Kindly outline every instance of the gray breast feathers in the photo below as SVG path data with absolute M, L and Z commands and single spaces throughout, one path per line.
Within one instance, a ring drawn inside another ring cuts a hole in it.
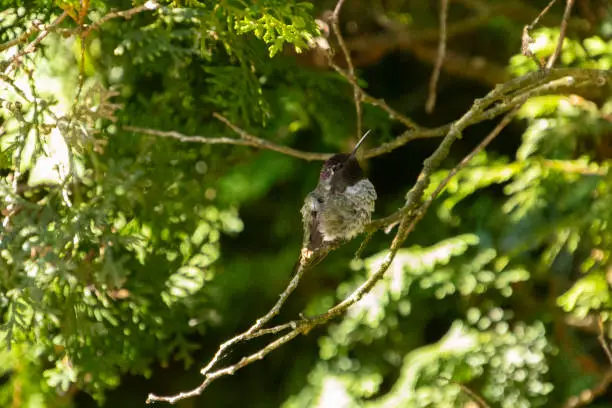
M 375 189 L 371 182 L 364 178 L 354 185 L 346 188 L 344 192 L 340 194 L 331 194 L 321 208 L 319 224 L 319 229 L 322 235 L 323 241 L 333 241 L 337 239 L 349 239 L 353 238 L 362 232 L 364 228 L 371 220 L 371 215 L 374 210 L 377 196 Z

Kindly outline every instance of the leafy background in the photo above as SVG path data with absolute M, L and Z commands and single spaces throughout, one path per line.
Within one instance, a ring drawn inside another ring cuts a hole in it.
M 66 10 L 70 16 L 35 51 L 24 56 L 21 68 L 0 77 L 0 185 L 5 223 L 0 231 L 0 302 L 2 326 L 0 405 L 9 407 L 143 407 L 147 393 L 174 393 L 199 384 L 199 368 L 223 340 L 244 329 L 271 306 L 288 281 L 301 243 L 300 201 L 316 183 L 320 164 L 251 148 L 190 143 L 125 131 L 127 125 L 212 137 L 236 135 L 211 115 L 216 111 L 249 132 L 275 143 L 309 151 L 346 151 L 356 128 L 352 89 L 309 44 L 327 34 L 315 22 L 336 5 L 331 1 L 303 2 L 274 0 L 213 2 L 190 0 L 163 3 L 159 10 L 111 20 L 82 37 L 77 27 L 129 5 L 119 1 L 16 1 L 0 0 L 0 42 L 5 43 L 23 35 L 36 19 L 48 23 Z M 608 321 L 612 307 L 610 257 L 612 216 L 609 161 L 612 156 L 612 104 L 608 87 L 596 92 L 532 98 L 509 128 L 452 181 L 402 249 L 384 279 L 343 318 L 298 339 L 238 373 L 214 383 L 201 397 L 180 403 L 185 406 L 299 407 L 389 407 L 470 406 L 472 399 L 458 384 L 464 384 L 495 407 L 557 407 L 598 382 L 611 368 L 598 341 L 597 319 Z M 439 85 L 438 103 L 433 114 L 423 112 L 436 43 L 439 5 L 433 1 L 347 1 L 340 20 L 362 83 L 367 91 L 423 125 L 436 126 L 454 120 L 497 83 L 536 70 L 535 63 L 520 54 L 521 31 L 548 2 L 462 0 L 450 3 L 448 54 Z M 389 237 L 379 231 L 368 244 L 361 261 L 351 261 L 359 241 L 336 251 L 306 277 L 280 316 L 322 312 L 373 272 L 386 253 Z M 612 16 L 606 0 L 577 1 L 559 64 L 570 67 L 612 68 Z M 439 141 L 420 139 L 364 165 L 379 193 L 376 215 L 383 216 L 400 207 L 423 162 Z M 405 129 L 379 108 L 365 105 L 363 126 L 373 129 L 370 147 L 390 140 Z M 432 182 L 430 193 L 448 172 L 495 124 L 483 123 L 468 129 Z M 533 35 L 536 55 L 550 55 L 558 39 L 561 3 L 552 8 Z M 26 43 L 2 50 L 3 72 Z M 260 343 L 237 347 L 224 361 L 233 362 Z M 591 406 L 608 407 L 612 393 L 604 390 Z

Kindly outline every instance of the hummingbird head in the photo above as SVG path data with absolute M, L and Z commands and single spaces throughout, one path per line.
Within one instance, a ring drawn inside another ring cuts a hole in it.
M 363 142 L 368 135 L 370 131 L 368 130 L 355 146 L 350 154 L 342 153 L 334 155 L 324 163 L 320 173 L 320 180 L 331 184 L 335 183 L 344 186 L 349 186 L 354 184 L 363 178 L 363 171 L 360 166 L 356 157 L 356 153 Z
M 354 184 L 363 177 L 363 172 L 356 158 L 349 154 L 340 153 L 333 156 L 324 163 L 320 173 L 320 179 L 323 181 L 330 181 L 334 179 L 341 178 L 350 185 Z

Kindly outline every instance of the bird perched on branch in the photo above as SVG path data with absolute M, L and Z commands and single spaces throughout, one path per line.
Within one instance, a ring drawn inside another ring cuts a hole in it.
M 304 237 L 302 255 L 306 257 L 329 244 L 341 240 L 349 240 L 360 234 L 371 220 L 371 215 L 374 210 L 377 196 L 374 186 L 364 175 L 355 154 L 368 135 L 369 131 L 363 135 L 350 154 L 337 154 L 333 156 L 324 163 L 321 170 L 319 181 L 315 189 L 307 195 L 301 211 L 304 227 Z

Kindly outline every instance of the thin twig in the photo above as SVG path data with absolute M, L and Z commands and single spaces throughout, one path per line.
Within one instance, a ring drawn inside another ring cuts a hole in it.
M 498 106 L 485 110 L 492 103 L 501 99 L 510 92 L 514 92 L 522 86 L 527 86 L 542 79 L 532 74 L 517 79 L 496 88 L 481 100 L 476 101 L 466 113 L 449 127 L 448 131 L 438 147 L 424 162 L 423 169 L 416 183 L 408 193 L 405 205 L 398 213 L 399 227 L 383 260 L 374 273 L 348 296 L 321 315 L 292 321 L 278 327 L 294 327 L 290 332 L 271 342 L 256 353 L 242 359 L 236 364 L 210 372 L 211 363 L 202 370 L 207 373 L 205 380 L 197 387 L 190 391 L 167 397 L 150 395 L 147 402 L 164 401 L 173 403 L 179 400 L 200 394 L 212 381 L 220 377 L 233 374 L 239 369 L 262 358 L 270 352 L 288 342 L 299 335 L 308 333 L 314 327 L 321 325 L 342 314 L 350 307 L 363 298 L 383 276 L 393 261 L 397 252 L 431 203 L 431 199 L 423 203 L 422 197 L 432 175 L 447 156 L 454 141 L 461 137 L 462 131 L 478 118 L 488 118 L 492 112 L 497 115 L 516 108 L 530 97 L 541 93 L 567 89 L 571 86 L 602 84 L 609 78 L 609 74 L 602 71 L 589 72 L 581 77 L 582 81 L 577 81 L 576 78 L 562 75 L 574 71 L 562 70 L 554 70 L 546 77 L 549 82 L 522 94 L 515 94 L 511 101 L 500 103 L 503 109 Z M 507 115 L 492 133 L 496 135 L 509 121 L 512 115 Z M 218 360 L 222 353 L 218 352 L 212 360 Z M 494 136 L 489 135 L 486 139 L 490 141 Z M 230 339 L 231 344 L 238 342 Z
M 196 388 L 190 391 L 167 397 L 149 394 L 146 403 L 159 402 L 168 402 L 172 404 L 176 401 L 198 395 L 213 381 L 217 378 L 224 375 L 231 375 L 239 369 L 253 362 L 261 359 L 270 352 L 302 333 L 303 328 L 298 327 L 294 322 L 290 322 L 270 328 L 265 329 L 261 328 L 272 319 L 279 311 L 289 296 L 297 287 L 307 268 L 298 263 L 295 275 L 286 288 L 281 294 L 278 301 L 271 309 L 246 331 L 234 337 L 222 344 L 208 364 L 201 370 L 201 374 L 205 376 L 205 380 Z M 211 373 L 211 369 L 215 366 L 226 353 L 229 348 L 242 341 L 251 339 L 265 335 L 278 333 L 288 329 L 294 329 L 278 339 L 273 341 L 259 351 L 250 356 L 242 358 L 238 363 L 229 366 L 215 371 Z
M 208 364 L 201 370 L 201 374 L 205 375 L 209 373 L 211 369 L 215 366 L 228 349 L 236 343 L 256 337 L 263 334 L 273 333 L 269 331 L 261 331 L 258 335 L 257 332 L 261 330 L 265 324 L 269 322 L 274 316 L 276 316 L 290 295 L 295 289 L 297 287 L 307 268 L 303 267 L 301 263 L 298 263 L 295 274 L 289 284 L 281 294 L 278 300 L 275 304 L 265 315 L 260 318 L 246 331 L 236 336 L 222 344 Z M 286 327 L 282 327 L 281 331 Z
M 295 325 L 292 321 L 287 323 L 281 324 L 276 326 L 264 329 L 260 329 L 253 333 L 253 338 L 271 334 L 275 334 L 289 329 L 295 329 Z
M 596 398 L 605 394 L 609 387 L 612 382 L 612 368 L 605 373 L 601 379 L 596 385 L 589 389 L 584 390 L 577 396 L 573 396 L 569 398 L 563 407 L 566 408 L 575 408 L 588 405 Z
M 0 44 L 0 52 L 12 47 L 21 43 L 25 43 L 31 35 L 43 29 L 41 22 L 37 19 L 31 21 L 32 26 L 21 35 L 13 40 L 10 40 L 4 43 Z
M 541 69 L 543 68 L 542 63 L 531 50 L 530 45 L 534 42 L 531 36 L 530 31 L 538 24 L 541 19 L 549 10 L 554 4 L 558 0 L 551 0 L 548 4 L 529 25 L 524 26 L 522 34 L 522 41 L 521 50 L 522 54 L 531 58 L 537 65 Z
M 361 243 L 358 249 L 354 254 L 354 258 L 357 259 L 361 258 L 362 254 L 373 235 L 373 232 L 368 232 L 367 234 L 366 232 L 366 236 L 364 239 Z
M 440 26 L 438 48 L 438 52 L 436 60 L 429 84 L 429 94 L 426 103 L 426 113 L 432 113 L 436 103 L 437 85 L 440 73 L 446 53 L 447 31 L 448 5 L 450 0 L 441 0 L 439 16 L 439 22 Z
M 356 89 L 358 89 L 361 95 L 360 99 L 364 102 L 382 109 L 389 114 L 389 117 L 400 122 L 410 129 L 420 129 L 420 126 L 416 124 L 413 120 L 398 112 L 391 108 L 384 100 L 375 98 L 369 94 L 358 85 L 357 81 L 353 78 L 345 71 L 330 60 L 329 65 L 350 83 Z
M 508 111 L 532 97 L 547 94 L 556 94 L 579 88 L 583 86 L 602 86 L 612 79 L 612 73 L 604 70 L 571 68 L 557 68 L 548 71 L 544 78 L 540 72 L 533 72 L 507 82 L 497 87 L 486 97 L 476 101 L 479 109 L 471 114 L 467 121 L 468 126 L 487 120 L 492 119 Z M 124 130 L 156 136 L 176 139 L 183 142 L 188 142 L 208 144 L 222 144 L 246 146 L 270 150 L 308 161 L 321 160 L 327 160 L 333 154 L 327 153 L 306 152 L 284 146 L 278 145 L 250 134 L 232 123 L 222 115 L 214 113 L 215 117 L 223 122 L 242 138 L 238 139 L 224 137 L 212 138 L 201 136 L 188 136 L 176 131 L 163 131 L 132 126 L 123 126 Z M 368 159 L 386 154 L 416 139 L 433 138 L 444 136 L 456 122 L 435 128 L 425 128 L 409 129 L 394 139 L 364 152 L 363 158 Z M 502 101 L 488 110 L 481 108 L 490 106 L 497 101 Z M 528 92 L 514 92 L 518 89 L 528 89 Z M 389 224 L 381 224 L 375 221 L 381 227 Z
M 323 153 L 305 152 L 285 146 L 278 145 L 251 135 L 238 139 L 223 137 L 212 138 L 201 136 L 188 136 L 176 131 L 163 131 L 132 126 L 124 126 L 123 130 L 155 136 L 175 139 L 184 142 L 208 144 L 223 144 L 230 145 L 247 146 L 270 150 L 294 157 L 309 161 L 318 160 L 327 160 L 332 154 Z M 237 132 L 244 132 L 228 121 L 224 118 L 218 118 Z
M 360 86 L 356 83 L 356 79 L 354 67 L 350 53 L 343 38 L 339 25 L 339 15 L 345 0 L 338 0 L 330 19 L 332 29 L 337 39 L 347 64 L 348 73 L 348 77 L 353 80 L 353 92 L 356 114 L 356 137 L 360 137 L 362 134 L 362 114 L 361 97 L 362 95 Z
M 485 97 L 475 102 L 475 106 L 478 105 L 478 109 L 472 113 L 468 119 L 468 125 L 478 123 L 506 112 L 518 104 L 531 97 L 551 93 L 561 93 L 585 85 L 602 86 L 612 80 L 612 72 L 604 70 L 599 70 L 568 68 L 557 68 L 548 71 L 544 77 L 541 72 L 533 72 L 511 80 L 498 86 Z M 415 139 L 438 137 L 445 134 L 456 122 L 436 128 L 426 129 L 408 130 L 393 140 L 365 152 L 363 158 L 369 158 L 379 156 L 396 149 Z M 528 92 L 513 95 L 513 99 L 507 99 L 510 92 L 526 88 L 534 84 L 540 84 Z M 498 101 L 503 101 L 489 110 L 480 109 L 489 106 Z M 559 82 L 553 82 L 562 78 L 566 78 Z
M 95 22 L 83 30 L 79 35 L 83 38 L 87 37 L 92 30 L 96 30 L 100 28 L 103 24 L 110 20 L 115 18 L 119 18 L 130 19 L 134 15 L 142 12 L 149 11 L 153 11 L 159 8 L 160 6 L 156 1 L 150 0 L 144 4 L 130 9 L 119 11 L 113 11 L 105 15 L 99 20 Z
M 41 29 L 39 35 L 29 44 L 22 50 L 14 56 L 9 64 L 5 69 L 3 73 L 7 75 L 17 66 L 22 57 L 35 51 L 37 46 L 39 45 L 42 40 L 48 36 L 50 32 L 51 32 L 67 17 L 68 13 L 64 11 L 60 16 L 56 18 L 53 22 Z
M 17 141 L 18 146 L 16 150 L 15 159 L 15 164 L 11 182 L 11 192 L 13 196 L 9 195 L 5 200 L 6 204 L 5 216 L 2 222 L 2 229 L 7 230 L 9 227 L 10 218 L 17 212 L 17 207 L 16 203 L 19 196 L 19 179 L 21 176 L 21 163 L 23 152 L 27 138 L 26 121 L 23 114 L 22 104 L 18 102 L 14 102 L 10 106 L 6 106 L 13 114 L 19 123 L 19 137 Z
M 407 228 L 407 234 L 413 231 L 417 224 L 424 216 L 431 206 L 433 202 L 442 191 L 452 178 L 472 160 L 474 156 L 484 149 L 511 121 L 518 111 L 521 105 L 518 105 L 504 117 L 494 129 L 487 135 L 483 141 L 466 156 L 458 165 L 454 167 L 422 206 L 418 210 L 414 212 L 414 216 L 410 224 Z
M 556 76 L 562 72 L 569 72 L 564 69 L 551 71 L 545 80 L 550 81 L 523 93 L 518 93 L 512 98 L 504 101 L 487 110 L 483 111 L 482 107 L 491 105 L 492 101 L 499 100 L 501 96 L 516 89 L 516 83 L 509 82 L 493 90 L 484 98 L 476 102 L 468 112 L 462 118 L 450 125 L 450 131 L 454 128 L 462 129 L 475 123 L 481 122 L 486 119 L 491 119 L 501 114 L 509 111 L 521 105 L 534 96 L 552 93 L 558 93 L 588 85 L 600 86 L 600 79 L 587 76 L 579 82 L 574 76 L 568 76 L 552 79 L 550 75 Z M 396 212 L 384 218 L 372 221 L 367 227 L 366 231 L 373 231 L 397 224 L 405 214 L 414 209 L 406 204 Z M 517 78 L 522 85 L 526 86 L 533 81 L 538 81 L 540 77 L 539 73 L 532 73 L 523 77 Z M 368 157 L 380 154 L 380 150 L 387 147 L 383 145 L 369 151 L 363 156 Z M 422 179 L 420 175 L 415 187 L 428 183 L 428 180 Z M 609 81 L 612 76 L 600 71 L 605 81 Z
M 253 362 L 261 360 L 268 354 L 282 345 L 288 342 L 302 333 L 303 329 L 297 329 L 290 332 L 269 344 L 257 352 L 241 359 L 238 363 L 232 365 L 209 374 L 207 374 L 205 380 L 197 387 L 190 391 L 181 393 L 171 396 L 158 396 L 154 394 L 149 394 L 146 403 L 149 404 L 155 402 L 166 402 L 173 404 L 180 400 L 200 395 L 208 386 L 213 381 L 221 376 L 232 375 L 238 370 Z
M 573 396 L 569 398 L 563 408 L 574 408 L 588 405 L 596 398 L 604 394 L 612 382 L 612 368 L 609 368 L 598 383 L 594 386 L 581 392 L 578 396 Z M 612 352 L 607 342 L 605 332 L 604 323 L 601 316 L 599 316 L 597 322 L 599 333 L 597 338 L 608 359 L 612 366 Z
M 560 27 L 559 37 L 554 51 L 552 55 L 549 59 L 546 65 L 546 69 L 551 69 L 554 65 L 562 50 L 563 44 L 568 23 L 569 19 L 571 15 L 571 11 L 575 0 L 566 0 L 566 5 Z
M 532 22 L 529 26 L 529 30 L 532 30 L 540 21 L 543 17 L 556 2 L 558 0 L 551 0 L 547 5 L 538 15 Z
M 605 333 L 604 324 L 603 320 L 601 316 L 599 316 L 598 321 L 598 325 L 599 331 L 598 340 L 600 343 L 611 365 L 612 365 L 612 352 L 608 344 Z
M 494 138 L 498 136 L 501 132 L 512 120 L 520 108 L 520 104 L 505 115 L 493 130 L 468 154 L 462 160 L 459 164 L 454 167 L 438 186 L 426 203 L 424 204 L 423 212 L 427 211 L 431 204 L 453 177 L 469 163 L 475 156 L 486 148 Z
M 460 387 L 462 391 L 466 393 L 469 397 L 473 399 L 476 404 L 481 408 L 491 408 L 484 399 L 483 397 L 482 397 L 465 385 L 459 382 L 457 382 L 449 378 L 441 376 L 439 378 Z

